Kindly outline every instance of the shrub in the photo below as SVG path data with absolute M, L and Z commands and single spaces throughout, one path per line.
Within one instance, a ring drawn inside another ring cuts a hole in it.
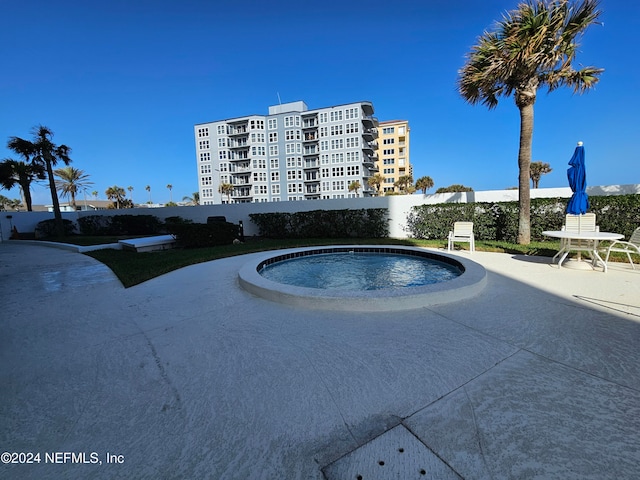
M 219 245 L 225 245 L 232 244 L 234 240 L 238 237 L 239 230 L 237 225 L 227 222 L 213 222 L 205 224 L 184 222 L 186 223 L 170 223 L 166 225 L 168 232 L 176 237 L 176 242 L 178 246 L 189 248 L 209 247 Z
M 276 238 L 379 238 L 388 236 L 387 209 L 363 209 L 353 210 L 347 209 L 345 210 L 317 210 L 304 212 L 249 214 L 251 221 L 258 226 L 260 235 L 265 237 Z
M 109 235 L 111 224 L 111 217 L 103 215 L 88 215 L 90 216 L 78 217 L 78 222 L 80 233 L 84 235 L 90 235 L 94 236 L 99 235 Z
M 35 238 L 39 239 L 51 237 L 56 237 L 57 235 L 55 219 L 49 219 L 40 222 L 36 225 L 35 232 Z M 74 223 L 67 219 L 62 219 L 63 223 L 64 233 L 65 236 L 72 235 L 75 231 L 76 228 Z
M 476 238 L 483 240 L 496 240 L 516 243 L 518 227 L 518 202 L 487 202 L 485 203 L 466 203 L 423 205 L 413 207 L 407 218 L 407 230 L 412 237 L 424 239 L 442 239 L 446 238 L 455 221 L 473 221 Z M 640 217 L 640 195 L 623 195 L 619 196 L 597 196 L 589 197 L 590 205 L 589 211 L 595 213 L 600 230 L 620 233 L 628 237 L 638 225 Z M 536 241 L 547 239 L 541 233 L 546 230 L 559 230 L 564 223 L 566 207 L 568 198 L 538 198 L 531 200 L 531 240 Z

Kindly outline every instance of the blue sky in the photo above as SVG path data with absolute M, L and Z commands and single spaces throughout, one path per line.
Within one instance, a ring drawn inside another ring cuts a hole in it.
M 478 36 L 506 11 L 517 7 L 518 0 L 412 0 L 401 2 L 351 0 L 312 2 L 246 0 L 241 2 L 116 0 L 104 2 L 68 1 L 0 0 L 0 59 L 4 69 L 0 79 L 0 158 L 16 156 L 5 148 L 9 136 L 29 138 L 33 125 L 46 125 L 55 132 L 54 141 L 72 147 L 73 165 L 89 174 L 101 199 L 109 186 L 133 187 L 134 202 L 148 201 L 145 185 L 150 185 L 153 202 L 169 202 L 168 184 L 173 184 L 173 201 L 198 191 L 193 124 L 267 112 L 269 105 L 303 99 L 311 109 L 363 100 L 373 101 L 378 120 L 409 119 L 411 130 L 411 157 L 415 177 L 431 175 L 436 188 L 461 183 L 479 191 L 517 186 L 519 115 L 512 98 L 504 98 L 494 111 L 465 103 L 456 91 L 457 72 Z M 640 72 L 637 56 L 640 2 L 601 0 L 603 26 L 592 26 L 583 38 L 577 62 L 606 69 L 595 89 L 579 97 L 566 90 L 539 93 L 535 108 L 533 159 L 550 163 L 554 171 L 542 178 L 540 187 L 566 187 L 566 168 L 577 141 L 585 141 L 588 185 L 640 183 L 640 164 L 637 150 Z M 45 185 L 33 188 L 34 203 L 51 203 Z M 1 191 L 2 195 L 17 199 L 18 191 Z

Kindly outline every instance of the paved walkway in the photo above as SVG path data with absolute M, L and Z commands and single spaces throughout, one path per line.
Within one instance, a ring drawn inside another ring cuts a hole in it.
M 106 267 L 82 254 L 43 247 L 0 242 L 0 451 L 40 453 L 40 464 L 0 464 L 0 478 L 43 479 L 88 478 L 165 479 L 182 478 L 243 479 L 430 478 L 499 479 L 637 479 L 640 473 L 640 271 L 615 263 L 607 273 L 559 269 L 544 259 L 478 252 L 471 257 L 488 269 L 488 285 L 479 296 L 466 301 L 393 314 L 324 312 L 284 306 L 254 297 L 238 287 L 237 270 L 250 256 L 231 258 L 188 267 L 126 290 Z

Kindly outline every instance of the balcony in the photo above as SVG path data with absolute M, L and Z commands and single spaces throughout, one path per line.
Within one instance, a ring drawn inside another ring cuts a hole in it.
M 313 155 L 317 155 L 319 152 L 319 150 L 317 146 L 315 145 L 311 146 L 305 146 L 304 148 L 303 155 L 306 156 Z
M 319 168 L 319 164 L 317 156 L 316 158 L 313 158 L 305 159 L 304 169 L 315 169 Z
M 237 124 L 232 124 L 228 125 L 228 135 L 230 136 L 234 136 L 243 135 L 248 133 L 248 123 L 246 120 L 241 123 Z
M 232 149 L 245 148 L 249 148 L 248 137 L 242 137 L 244 138 L 230 139 L 228 147 Z
M 378 133 L 377 128 L 365 128 L 362 134 L 363 137 L 365 141 L 369 142 L 374 140 L 378 138 Z
M 363 124 L 365 128 L 377 128 L 378 126 L 378 120 L 376 117 L 370 116 L 364 116 L 362 120 Z
M 305 132 L 304 135 L 304 142 L 317 142 L 318 140 L 318 136 L 316 132 Z

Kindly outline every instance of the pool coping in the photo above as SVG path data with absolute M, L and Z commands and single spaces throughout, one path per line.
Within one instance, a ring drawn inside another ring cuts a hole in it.
M 470 259 L 416 247 L 396 245 L 341 245 L 339 246 L 321 246 L 298 248 L 264 252 L 243 265 L 238 272 L 239 283 L 247 291 L 261 298 L 280 303 L 308 308 L 338 311 L 395 311 L 417 309 L 429 306 L 450 303 L 474 297 L 482 291 L 486 284 L 486 269 Z M 326 290 L 288 285 L 269 280 L 258 273 L 260 266 L 276 257 L 292 258 L 305 255 L 305 252 L 327 253 L 345 250 L 411 254 L 459 265 L 464 271 L 459 277 L 445 282 L 415 287 L 406 287 L 364 291 Z

